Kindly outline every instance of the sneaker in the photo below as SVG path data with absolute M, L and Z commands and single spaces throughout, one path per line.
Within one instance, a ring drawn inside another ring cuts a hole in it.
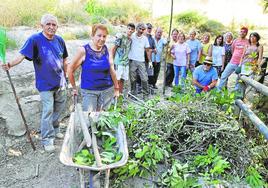
M 47 152 L 53 152 L 55 149 L 54 145 L 44 145 L 44 150 Z
M 65 136 L 61 133 L 60 132 L 56 133 L 55 137 L 59 139 L 65 138 L 63 137 Z

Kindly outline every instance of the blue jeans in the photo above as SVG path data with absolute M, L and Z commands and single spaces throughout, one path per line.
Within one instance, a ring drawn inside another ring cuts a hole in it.
M 180 66 L 174 65 L 175 85 L 178 86 L 179 82 L 179 74 L 181 71 L 181 77 L 182 77 L 181 81 L 181 85 L 184 86 L 185 84 L 184 82 L 186 78 L 186 66 Z
M 238 65 L 230 63 L 228 63 L 226 67 L 221 76 L 220 82 L 217 88 L 219 89 L 217 90 L 222 90 L 223 87 L 226 86 L 226 83 L 229 76 L 235 71 L 238 66 Z
M 88 111 L 90 112 L 102 110 L 108 110 L 112 101 L 114 94 L 114 87 L 110 87 L 110 88 L 103 90 L 94 91 L 94 90 L 81 89 L 82 99 L 82 107 L 83 111 Z
M 44 91 L 40 92 L 40 94 L 42 105 L 41 129 L 41 135 L 42 139 L 41 141 L 42 145 L 53 145 L 54 143 L 55 134 L 59 132 L 59 118 L 65 107 L 65 105 L 67 97 L 67 93 L 65 87 L 60 87 L 60 88 L 50 91 Z

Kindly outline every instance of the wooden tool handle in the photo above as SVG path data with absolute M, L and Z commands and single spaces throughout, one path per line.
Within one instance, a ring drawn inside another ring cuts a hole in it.
M 87 147 L 90 147 L 91 145 L 91 137 L 88 130 L 87 124 L 85 120 L 81 105 L 82 104 L 77 104 L 76 107 L 76 111 L 78 115 L 80 122 L 81 126 L 85 141 L 86 141 L 87 145 Z

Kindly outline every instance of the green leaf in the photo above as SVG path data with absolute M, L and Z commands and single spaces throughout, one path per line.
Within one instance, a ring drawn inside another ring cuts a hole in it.
M 157 149 L 156 149 L 154 153 L 154 158 L 159 161 L 161 161 L 164 157 L 161 150 Z
M 138 159 L 143 157 L 144 155 L 144 154 L 143 150 L 139 149 L 137 151 L 136 149 L 135 155 L 136 159 L 137 157 Z

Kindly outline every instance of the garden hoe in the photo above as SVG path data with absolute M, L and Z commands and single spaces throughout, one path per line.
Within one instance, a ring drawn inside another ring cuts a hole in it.
M 7 75 L 12 89 L 14 95 L 16 100 L 17 105 L 21 115 L 26 131 L 27 136 L 34 151 L 36 148 L 31 138 L 28 126 L 20 104 L 19 99 L 17 96 L 15 88 L 12 82 L 11 77 L 8 70 L 6 70 Z M 0 61 L 4 64 L 6 63 L 5 54 L 7 41 L 6 32 L 3 28 L 0 28 Z

